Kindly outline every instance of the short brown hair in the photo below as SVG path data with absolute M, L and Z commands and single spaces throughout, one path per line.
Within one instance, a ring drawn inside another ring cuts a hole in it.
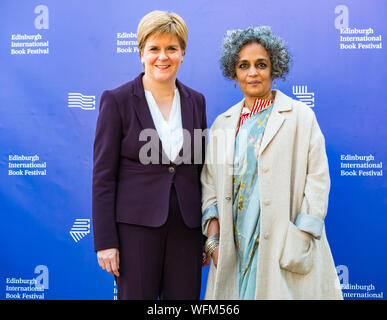
M 184 52 L 186 48 L 188 35 L 187 27 L 184 21 L 180 16 L 175 13 L 170 13 L 163 11 L 155 10 L 145 15 L 141 20 L 138 26 L 137 31 L 137 39 L 140 55 L 145 46 L 146 41 L 149 36 L 167 33 L 177 36 L 181 47 Z

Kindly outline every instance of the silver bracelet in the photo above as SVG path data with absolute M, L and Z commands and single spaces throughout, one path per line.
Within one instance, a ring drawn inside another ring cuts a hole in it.
M 205 244 L 205 251 L 207 255 L 212 256 L 212 254 L 219 246 L 219 234 L 216 234 L 209 238 L 208 238 Z

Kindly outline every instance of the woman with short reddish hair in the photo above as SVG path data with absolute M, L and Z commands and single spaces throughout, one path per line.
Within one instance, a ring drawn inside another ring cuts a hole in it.
M 178 81 L 177 74 L 184 57 L 187 41 L 187 28 L 182 18 L 176 14 L 162 11 L 152 11 L 139 22 L 137 36 L 143 72 L 133 80 L 113 90 L 107 90 L 102 94 L 94 147 L 93 192 L 93 222 L 95 246 L 100 266 L 117 278 L 118 299 L 198 299 L 200 295 L 202 253 L 200 179 L 201 165 L 194 161 L 194 154 L 184 154 L 185 163 L 180 161 L 185 145 L 192 146 L 194 129 L 206 130 L 206 113 L 204 96 Z M 141 134 L 149 130 L 156 135 L 157 141 L 150 150 L 152 162 L 141 152 L 148 142 L 141 139 Z

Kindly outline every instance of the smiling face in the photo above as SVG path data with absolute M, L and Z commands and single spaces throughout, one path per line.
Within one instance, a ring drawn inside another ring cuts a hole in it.
M 180 45 L 178 37 L 174 35 L 166 33 L 151 36 L 146 41 L 144 48 L 140 54 L 141 60 L 145 68 L 145 76 L 153 81 L 160 82 L 175 82 L 178 70 L 183 59 L 184 53 Z
M 251 102 L 257 98 L 271 99 L 271 86 L 272 82 L 270 57 L 268 53 L 261 44 L 255 43 L 249 43 L 242 48 L 239 54 L 239 60 L 236 65 L 236 76 L 233 80 L 237 80 L 240 88 L 245 96 L 247 106 L 251 107 L 252 103 Z

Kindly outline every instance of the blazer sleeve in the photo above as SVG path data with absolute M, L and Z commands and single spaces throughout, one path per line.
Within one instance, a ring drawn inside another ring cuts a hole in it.
M 92 210 L 94 241 L 94 247 L 95 251 L 111 248 L 119 248 L 119 243 L 115 219 L 115 205 L 117 181 L 120 159 L 120 153 L 122 134 L 122 119 L 119 113 L 117 102 L 112 94 L 108 91 L 104 91 L 101 97 L 99 114 L 96 127 L 96 131 L 94 144 L 93 161 L 92 201 Z
M 304 197 L 301 206 L 300 214 L 296 218 L 295 225 L 302 230 L 310 233 L 318 240 L 321 236 L 324 224 L 324 220 L 327 212 L 330 184 L 329 170 L 328 161 L 325 149 L 325 140 L 316 119 L 315 115 L 313 115 L 313 121 L 311 131 L 308 154 L 308 159 L 306 181 L 304 192 Z

